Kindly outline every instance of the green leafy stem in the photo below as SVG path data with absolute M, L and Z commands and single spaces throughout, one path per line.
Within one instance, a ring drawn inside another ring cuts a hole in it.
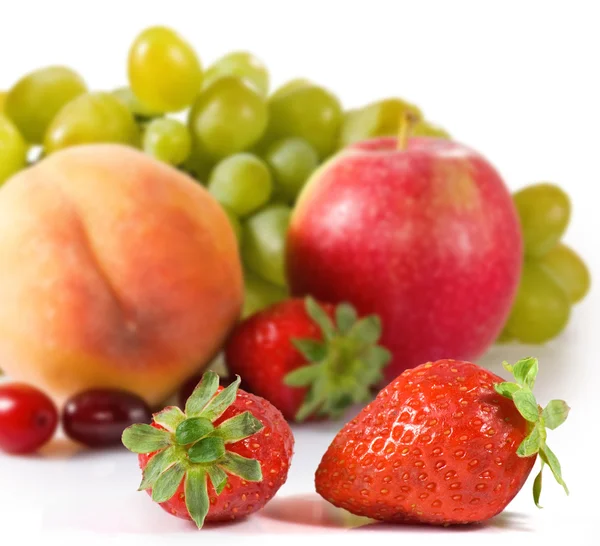
M 349 303 L 340 303 L 335 310 L 335 322 L 328 314 L 310 295 L 305 300 L 306 313 L 321 330 L 322 340 L 308 339 L 291 339 L 293 344 L 306 360 L 307 364 L 292 371 L 285 376 L 284 383 L 290 387 L 307 388 L 307 394 L 295 417 L 296 421 L 302 421 L 314 414 L 334 418 L 339 418 L 350 405 L 369 401 L 372 396 L 371 388 L 383 379 L 382 369 L 391 361 L 391 352 L 378 344 L 382 331 L 381 321 L 377 315 L 370 315 L 359 319 L 356 311 Z
M 494 388 L 501 395 L 512 400 L 519 412 L 528 423 L 528 434 L 517 448 L 517 455 L 521 457 L 529 457 L 538 454 L 541 461 L 541 468 L 534 481 L 533 490 L 534 500 L 537 506 L 541 507 L 539 503 L 542 485 L 542 473 L 545 465 L 549 466 L 557 482 L 562 485 L 566 493 L 569 494 L 568 488 L 562 477 L 561 466 L 556 456 L 547 444 L 547 429 L 553 430 L 563 423 L 567 419 L 570 409 L 566 402 L 562 400 L 552 400 L 543 408 L 539 406 L 532 391 L 539 369 L 538 359 L 534 358 L 525 358 L 512 365 L 504 361 L 503 366 L 508 372 L 513 374 L 516 382 L 504 382 L 496 384 Z

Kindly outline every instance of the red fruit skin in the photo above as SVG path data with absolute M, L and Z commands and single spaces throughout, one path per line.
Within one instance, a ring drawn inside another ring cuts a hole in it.
M 520 458 L 516 454 L 516 449 L 527 434 L 527 423 L 516 409 L 512 401 L 496 393 L 493 387 L 501 378 L 472 363 L 443 360 L 407 370 L 380 392 L 376 399 L 338 433 L 322 459 L 315 476 L 316 491 L 328 501 L 355 514 L 390 522 L 409 521 L 436 524 L 451 524 L 481 522 L 501 512 L 523 486 L 537 457 Z
M 37 388 L 21 383 L 13 383 L 0 386 L 0 449 L 10 454 L 27 454 L 35 452 L 52 438 L 56 430 L 58 422 L 58 411 L 52 400 Z
M 381 138 L 362 143 L 348 149 L 317 171 L 303 192 L 294 210 L 287 240 L 287 273 L 292 292 L 296 296 L 307 294 L 334 303 L 345 300 L 353 304 L 361 315 L 374 313 L 379 315 L 383 324 L 382 344 L 393 352 L 393 360 L 385 369 L 386 384 L 405 369 L 439 358 L 476 359 L 494 342 L 506 321 L 518 284 L 522 263 L 522 240 L 517 214 L 509 191 L 497 172 L 482 156 L 458 143 L 441 139 L 411 138 L 406 150 L 396 150 L 397 139 Z
M 209 480 L 208 484 L 210 507 L 205 522 L 229 521 L 245 517 L 261 509 L 275 494 L 286 481 L 294 446 L 294 439 L 291 429 L 279 411 L 267 401 L 257 396 L 239 390 L 236 400 L 215 423 L 215 426 L 228 419 L 249 410 L 265 426 L 261 431 L 241 441 L 226 445 L 227 450 L 248 458 L 259 460 L 263 477 L 263 482 L 247 482 L 236 476 L 228 474 L 228 482 L 221 494 L 217 496 Z M 163 509 L 176 517 L 192 520 L 185 505 L 184 481 L 170 500 L 159 504 Z M 144 469 L 151 458 L 155 453 L 139 455 L 140 469 Z M 153 424 L 157 428 L 163 427 Z
M 237 325 L 230 337 L 225 348 L 225 361 L 230 374 L 239 374 L 250 391 L 268 400 L 279 409 L 287 420 L 294 420 L 297 412 L 304 401 L 308 388 L 289 387 L 284 384 L 284 377 L 292 371 L 307 364 L 307 360 L 299 353 L 290 340 L 296 338 L 322 340 L 322 331 L 307 313 L 304 300 L 299 298 L 282 301 L 251 316 Z M 319 303 L 333 320 L 335 309 L 333 305 Z

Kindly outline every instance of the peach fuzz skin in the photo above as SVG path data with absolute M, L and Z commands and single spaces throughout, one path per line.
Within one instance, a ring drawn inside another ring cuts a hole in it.
M 76 393 L 94 387 L 122 388 L 141 396 L 154 405 L 172 393 L 188 377 L 203 368 L 217 352 L 239 316 L 243 299 L 243 279 L 236 239 L 225 213 L 206 190 L 186 175 L 131 148 L 118 145 L 85 145 L 61 151 L 11 178 L 0 191 L 0 365 L 10 377 L 38 386 L 59 402 Z

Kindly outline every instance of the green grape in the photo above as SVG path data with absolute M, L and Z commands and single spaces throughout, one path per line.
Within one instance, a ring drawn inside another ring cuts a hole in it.
M 500 334 L 496 340 L 495 342 L 498 343 L 508 343 L 516 340 L 515 338 L 508 330 L 504 329 Z
M 240 217 L 244 217 L 252 213 L 268 202 L 272 191 L 272 181 L 270 172 L 266 164 L 260 158 L 248 153 L 240 153 L 225 158 L 215 166 L 210 175 L 208 185 L 209 192 L 222 204 L 226 206 L 234 213 Z
M 536 257 L 540 257 L 549 251 L 559 242 L 569 223 L 571 208 L 570 201 L 566 193 L 556 185 L 549 183 L 539 183 L 527 187 L 514 194 L 514 201 L 520 218 L 526 255 Z
M 295 136 L 305 139 L 317 152 L 321 160 L 331 154 L 336 147 L 342 116 L 341 106 L 337 98 L 327 90 L 316 86 L 304 86 L 273 97 L 269 100 L 269 119 L 268 138 L 273 140 L 285 137 Z
M 285 195 L 282 187 L 273 181 L 273 189 L 269 201 L 269 205 L 273 205 L 277 204 L 278 205 L 290 206 L 290 201 Z M 272 169 L 271 174 L 273 175 Z
M 139 130 L 132 115 L 122 102 L 111 94 L 103 92 L 95 92 L 81 95 L 66 105 L 57 115 L 49 126 L 44 139 L 45 152 L 49 154 L 63 148 L 80 144 L 97 143 L 117 143 L 135 145 L 139 142 Z
M 319 159 L 317 153 L 308 142 L 300 138 L 291 137 L 277 141 L 270 146 L 266 153 L 265 158 L 273 174 L 280 195 L 289 203 L 294 201 L 311 174 L 318 167 Z
M 208 154 L 218 159 L 249 149 L 260 139 L 266 129 L 268 113 L 265 100 L 252 88 L 239 79 L 231 76 L 226 76 L 217 80 L 198 97 L 189 114 L 189 126 L 193 134 Z
M 428 137 L 447 139 L 451 138 L 450 134 L 444 129 L 425 120 L 421 120 L 414 124 L 411 130 L 411 136 Z
M 186 126 L 177 120 L 165 118 L 160 118 L 149 122 L 145 129 L 142 141 L 143 150 L 148 154 L 162 161 L 172 165 L 179 165 L 187 159 L 191 151 L 191 137 Z
M 293 79 L 287 82 L 282 85 L 272 93 L 271 98 L 272 99 L 280 97 L 290 92 L 301 88 L 314 86 L 308 79 L 300 78 L 296 78 L 298 79 Z
M 204 86 L 205 88 L 224 76 L 232 76 L 237 77 L 252 85 L 262 97 L 267 95 L 269 86 L 269 76 L 267 68 L 262 61 L 255 56 L 248 52 L 239 51 L 227 54 L 216 61 L 208 68 L 204 76 Z
M 125 105 L 134 116 L 137 121 L 146 121 L 164 115 L 160 112 L 155 111 L 148 108 L 140 102 L 129 87 L 122 87 L 112 91 L 112 94 L 124 103 Z
M 281 205 L 270 205 L 248 219 L 244 226 L 244 242 L 242 253 L 246 266 L 263 279 L 282 287 L 286 287 L 285 266 L 285 242 L 291 215 L 291 208 Z
M 226 206 L 223 206 L 223 210 L 224 210 L 228 218 L 237 240 L 240 247 L 242 243 L 243 232 L 241 223 L 237 215 L 230 209 Z
M 7 92 L 0 92 L 0 113 L 1 115 L 4 111 L 4 105 L 6 100 L 7 94 Z
M 400 124 L 404 117 L 409 115 L 416 120 L 422 120 L 422 113 L 417 107 L 401 99 L 391 98 L 371 103 L 363 107 L 345 113 L 340 133 L 339 147 L 343 148 L 353 143 L 381 136 L 394 136 L 398 135 Z
M 589 291 L 591 283 L 591 275 L 586 265 L 578 254 L 566 245 L 560 243 L 540 258 L 538 262 L 555 281 L 564 289 L 572 303 L 576 303 L 582 300 L 586 296 Z
M 206 185 L 209 175 L 215 164 L 214 158 L 210 157 L 197 140 L 195 139 L 193 134 L 191 134 L 191 153 L 181 166 L 180 168 L 191 176 L 201 184 Z
M 290 296 L 287 289 L 268 282 L 264 280 L 250 271 L 246 271 L 244 275 L 245 289 L 244 301 L 242 313 L 242 318 L 245 318 Z
M 281 187 L 275 184 L 273 190 L 271 197 L 269 201 L 269 205 L 277 205 L 290 206 L 290 201 L 285 196 Z
M 25 167 L 27 158 L 27 144 L 11 120 L 4 115 L 0 113 L 0 185 L 17 172 Z
M 13 121 L 24 138 L 31 143 L 41 143 L 48 127 L 62 107 L 78 96 L 87 91 L 86 84 L 78 74 L 69 68 L 61 66 L 50 66 L 33 71 L 22 78 L 9 90 L 5 104 L 5 112 Z
M 152 111 L 163 112 L 177 112 L 191 105 L 202 87 L 203 71 L 199 60 L 192 46 L 179 35 L 169 28 L 157 26 L 145 29 L 135 40 L 130 49 L 128 59 L 128 73 L 130 87 L 139 101 Z
M 541 344 L 557 336 L 565 327 L 568 322 L 570 314 L 570 302 L 566 292 L 543 267 L 536 263 L 527 262 L 524 266 L 518 291 L 508 320 L 505 327 L 507 334 L 525 343 Z

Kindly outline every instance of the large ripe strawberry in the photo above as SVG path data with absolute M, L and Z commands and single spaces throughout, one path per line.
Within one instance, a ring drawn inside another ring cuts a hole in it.
M 390 352 L 376 344 L 381 334 L 379 318 L 373 315 L 359 319 L 354 309 L 346 302 L 336 306 L 317 302 L 309 297 L 305 299 L 293 299 L 278 303 L 249 317 L 238 325 L 230 337 L 225 349 L 226 364 L 230 373 L 241 375 L 250 391 L 267 399 L 279 409 L 288 420 L 302 420 L 313 417 L 338 417 L 351 404 L 372 399 L 371 387 L 382 379 L 382 369 L 390 359 Z
M 523 486 L 539 453 L 542 462 L 549 465 L 557 481 L 566 489 L 558 461 L 546 443 L 546 428 L 553 429 L 565 420 L 569 409 L 565 402 L 553 399 L 542 411 L 531 392 L 538 369 L 538 360 L 529 357 L 505 368 L 514 374 L 517 383 L 510 383 L 471 362 L 447 360 L 427 363 L 406 371 L 379 393 L 376 399 L 338 433 L 323 458 L 316 473 L 316 489 L 326 500 L 355 514 L 391 522 L 411 521 L 438 524 L 466 523 L 483 521 L 501 512 Z M 541 471 L 534 483 L 534 499 L 538 504 L 541 487 Z
M 226 388 L 219 388 L 218 374 L 208 371 L 187 401 L 184 414 L 178 407 L 168 407 L 153 416 L 153 425 L 136 424 L 123 431 L 123 444 L 138 455 L 143 474 L 140 490 L 147 490 L 156 502 L 172 515 L 193 520 L 200 529 L 205 521 L 225 521 L 247 516 L 263 507 L 286 481 L 294 444 L 292 432 L 280 412 L 267 401 L 257 396 L 238 390 L 239 378 Z

